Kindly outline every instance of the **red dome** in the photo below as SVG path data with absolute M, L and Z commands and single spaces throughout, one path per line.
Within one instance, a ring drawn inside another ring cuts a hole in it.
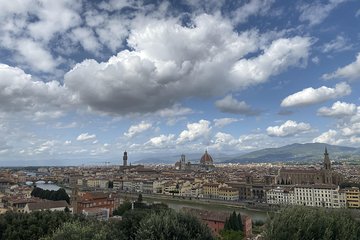
M 200 160 L 200 164 L 211 165 L 213 164 L 213 160 L 211 156 L 210 155 L 206 150 L 203 156 L 202 156 Z

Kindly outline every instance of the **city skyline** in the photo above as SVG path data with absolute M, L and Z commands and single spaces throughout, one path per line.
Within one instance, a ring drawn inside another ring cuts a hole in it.
M 83 164 L 110 159 L 121 162 L 123 151 L 127 150 L 133 159 L 159 155 L 179 155 L 183 153 L 202 153 L 207 149 L 212 153 L 241 153 L 269 147 L 276 147 L 294 143 L 320 142 L 331 144 L 358 147 L 360 142 L 360 48 L 359 43 L 360 2 L 347 0 L 281 2 L 272 0 L 228 1 L 184 1 L 180 2 L 154 1 L 42 1 L 0 1 L 0 18 L 4 24 L 0 28 L 0 156 L 0 164 L 49 165 L 60 162 L 64 165 Z

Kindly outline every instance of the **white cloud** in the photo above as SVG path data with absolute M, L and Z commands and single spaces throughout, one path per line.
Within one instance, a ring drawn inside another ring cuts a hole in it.
M 250 106 L 245 103 L 244 101 L 239 101 L 236 99 L 230 94 L 219 100 L 218 99 L 215 103 L 215 106 L 222 112 L 238 114 L 251 115 L 256 115 L 257 113 L 256 111 L 252 110 Z
M 311 128 L 310 124 L 302 122 L 298 123 L 295 121 L 289 120 L 279 126 L 272 126 L 268 127 L 266 131 L 269 136 L 282 137 L 292 136 L 300 133 L 307 132 L 310 130 L 311 130 Z
M 144 122 L 146 121 L 141 121 L 139 124 L 130 126 L 127 132 L 124 133 L 124 136 L 131 138 L 145 131 L 149 130 L 152 126 L 152 124 L 150 123 Z
M 326 132 L 323 133 L 319 136 L 313 139 L 313 142 L 316 143 L 324 143 L 336 145 L 341 143 L 343 141 L 341 140 L 337 140 L 338 135 L 337 131 L 331 129 Z
M 321 116 L 334 117 L 339 117 L 341 118 L 346 116 L 350 116 L 355 114 L 357 108 L 355 104 L 352 104 L 344 102 L 337 101 L 330 107 L 332 108 L 324 107 L 320 108 L 317 112 L 317 114 Z
M 50 52 L 43 47 L 43 46 L 36 42 L 32 40 L 28 39 L 20 39 L 13 43 L 17 44 L 16 45 L 16 48 L 22 59 L 18 61 L 24 61 L 28 64 L 34 69 L 39 70 L 37 71 L 49 72 L 54 71 L 54 70 L 59 63 L 59 62 L 54 59 Z
M 335 88 L 331 88 L 323 86 L 319 88 L 315 89 L 311 87 L 312 88 L 306 88 L 301 91 L 288 96 L 281 102 L 281 107 L 290 107 L 305 106 L 318 103 L 324 102 L 331 99 L 334 99 L 348 95 L 351 93 L 351 88 L 348 84 L 343 82 L 335 85 Z
M 152 138 L 144 144 L 146 148 L 158 148 L 165 149 L 169 147 L 170 146 L 174 147 L 173 146 L 175 142 L 175 135 L 173 134 L 165 135 L 161 134 L 160 136 L 154 137 Z
M 309 22 L 310 25 L 316 25 L 321 23 L 331 12 L 334 9 L 340 4 L 347 1 L 348 0 L 329 0 L 328 3 L 324 4 L 317 1 L 312 2 L 314 3 L 308 4 L 304 4 L 299 7 L 299 10 L 301 13 L 299 20 L 305 22 Z
M 320 62 L 320 61 L 319 57 L 316 56 L 312 58 L 311 61 L 316 64 L 319 64 Z
M 335 52 L 339 52 L 351 49 L 352 48 L 352 44 L 350 43 L 348 39 L 340 35 L 338 35 L 335 39 L 325 44 L 324 45 L 322 50 L 324 53 Z
M 10 112 L 27 111 L 35 114 L 39 118 L 49 117 L 53 118 L 62 116 L 62 112 L 58 109 L 61 108 L 66 109 L 68 105 L 76 104 L 76 100 L 65 87 L 61 86 L 59 82 L 55 81 L 52 81 L 45 83 L 41 81 L 33 81 L 31 75 L 27 74 L 19 68 L 9 66 L 4 64 L 0 64 L 0 103 L 1 101 L 0 111 Z
M 197 123 L 188 123 L 187 126 L 187 130 L 182 131 L 179 136 L 177 140 L 177 143 L 181 144 L 187 142 L 191 142 L 197 140 L 201 138 L 207 137 L 210 133 L 211 129 L 210 124 L 210 122 L 206 120 L 201 120 Z
M 239 121 L 239 119 L 233 118 L 219 118 L 221 119 L 216 119 L 212 120 L 214 121 L 214 126 L 220 128 L 221 128 L 232 123 Z
M 235 32 L 230 22 L 217 15 L 214 16 L 203 14 L 193 18 L 193 25 L 189 27 L 181 25 L 177 19 L 158 20 L 146 18 L 138 18 L 133 24 L 133 28 L 128 38 L 128 43 L 132 50 L 123 50 L 105 62 L 99 63 L 94 60 L 86 60 L 76 66 L 65 75 L 65 85 L 78 94 L 80 100 L 94 110 L 110 113 L 120 114 L 153 112 L 162 109 L 167 108 L 182 99 L 193 96 L 200 97 L 218 96 L 224 94 L 230 90 L 239 90 L 245 87 L 265 82 L 270 76 L 278 74 L 291 66 L 296 66 L 306 61 L 310 45 L 310 38 L 295 37 L 278 39 L 267 45 L 259 46 L 264 42 L 256 31 L 252 30 L 239 33 Z M 263 50 L 259 55 L 249 59 L 244 59 L 247 53 L 258 52 L 259 49 Z
M 324 79 L 331 79 L 338 78 L 352 80 L 359 80 L 360 78 L 360 53 L 358 53 L 357 57 L 355 61 L 356 62 L 351 63 L 348 65 L 341 68 L 339 68 L 334 72 L 329 74 L 325 74 L 321 77 Z
M 76 139 L 78 141 L 85 141 L 94 140 L 96 139 L 96 135 L 94 134 L 90 135 L 89 133 L 83 133 L 79 135 Z
M 85 50 L 91 52 L 97 53 L 100 50 L 101 46 L 97 40 L 91 28 L 77 28 L 72 30 L 73 37 L 73 41 L 75 42 L 78 41 Z
M 188 115 L 194 112 L 193 111 L 191 108 L 183 107 L 179 104 L 175 104 L 170 108 L 166 108 L 159 110 L 156 113 L 155 111 L 155 115 L 159 115 L 160 117 L 171 118 L 187 115 Z
M 270 76 L 276 75 L 291 66 L 303 66 L 306 64 L 309 53 L 309 49 L 311 44 L 311 38 L 294 37 L 293 38 L 285 39 L 284 38 L 273 41 L 270 46 L 266 47 L 263 54 L 255 58 L 249 59 L 242 59 L 237 62 L 231 70 L 231 75 L 238 84 L 235 84 L 238 88 L 265 82 Z M 238 81 L 240 79 L 243 81 Z
M 233 12 L 232 13 L 232 21 L 237 24 L 238 23 L 243 23 L 247 21 L 249 17 L 256 15 L 264 15 L 268 14 L 272 4 L 274 3 L 274 0 L 252 0 L 248 1 L 243 5 L 238 8 Z
M 230 134 L 225 133 L 221 132 L 219 132 L 215 134 L 214 138 L 213 143 L 210 147 L 210 148 L 214 148 L 219 151 L 230 150 L 235 150 L 233 149 L 238 147 L 237 146 L 239 143 L 240 142 L 236 139 Z

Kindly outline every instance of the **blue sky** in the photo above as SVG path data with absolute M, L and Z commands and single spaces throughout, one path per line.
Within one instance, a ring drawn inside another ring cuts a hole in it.
M 240 153 L 270 147 L 277 147 L 292 143 L 322 142 L 333 144 L 358 147 L 360 142 L 360 31 L 360 2 L 353 0 L 292 1 L 260 0 L 232 1 L 189 1 L 86 1 L 62 0 L 56 1 L 0 0 L 0 140 L 0 165 L 46 165 L 91 164 L 120 161 L 124 150 L 128 150 L 130 162 L 146 157 L 169 156 L 202 152 L 206 149 L 215 155 Z

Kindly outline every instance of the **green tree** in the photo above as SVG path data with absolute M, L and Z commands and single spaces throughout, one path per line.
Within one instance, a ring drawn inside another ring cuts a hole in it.
M 242 240 L 243 238 L 243 233 L 241 231 L 227 230 L 222 230 L 220 233 L 221 239 L 224 240 Z
M 360 239 L 360 223 L 351 217 L 350 213 L 344 210 L 340 210 L 319 208 L 311 208 L 300 206 L 290 207 L 283 209 L 278 213 L 275 213 L 267 222 L 265 226 L 265 239 L 279 239 L 277 240 L 300 239 L 308 240 L 315 239 L 323 240 L 334 239 L 344 239 L 351 240 Z
M 99 240 L 108 240 L 113 239 L 110 232 L 107 228 L 105 224 L 98 222 L 85 223 L 83 222 L 76 221 L 74 222 L 70 222 L 64 223 L 64 225 L 60 227 L 52 234 L 42 239 L 43 240 Z M 121 239 L 120 237 L 116 239 Z
M 143 200 L 142 194 L 140 192 L 138 196 L 137 202 L 142 202 Z
M 233 212 L 230 216 L 225 222 L 224 229 L 227 230 L 242 231 L 242 223 L 240 214 L 236 215 L 236 213 L 234 210 Z
M 150 239 L 157 240 L 165 240 L 169 239 L 188 240 L 186 239 L 201 240 L 214 239 L 209 228 L 198 220 L 195 216 L 190 215 L 182 213 L 177 213 L 172 210 L 164 211 L 150 214 L 150 215 L 142 220 L 136 234 L 136 240 Z
M 119 207 L 113 211 L 113 215 L 122 216 L 124 213 L 132 208 L 132 203 L 130 201 L 126 201 L 122 204 Z

